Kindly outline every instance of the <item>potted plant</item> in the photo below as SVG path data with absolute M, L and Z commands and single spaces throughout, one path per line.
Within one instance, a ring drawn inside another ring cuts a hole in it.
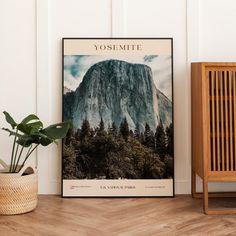
M 39 145 L 46 146 L 56 141 L 65 137 L 71 125 L 70 121 L 54 124 L 44 128 L 42 122 L 35 114 L 30 114 L 19 123 L 16 123 L 15 121 L 8 112 L 4 111 L 5 118 L 7 122 L 11 127 L 11 129 L 3 128 L 3 130 L 7 131 L 9 135 L 14 137 L 11 153 L 11 160 L 9 165 L 8 165 L 0 159 L 0 164 L 3 168 L 0 172 L 0 215 L 8 215 L 25 213 L 34 210 L 37 205 L 37 197 L 38 183 L 37 170 L 33 167 L 27 164 L 27 161 Z

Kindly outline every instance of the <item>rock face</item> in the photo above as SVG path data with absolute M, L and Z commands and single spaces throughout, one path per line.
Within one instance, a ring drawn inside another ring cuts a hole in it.
M 172 103 L 160 90 L 156 89 L 157 99 L 158 99 L 159 111 L 159 116 L 164 126 L 169 126 L 172 122 Z
M 134 130 L 138 123 L 140 131 L 144 131 L 145 124 L 148 123 L 151 129 L 155 132 L 156 126 L 160 123 L 160 117 L 164 125 L 168 125 L 171 121 L 172 115 L 171 102 L 158 90 L 157 90 L 153 81 L 151 68 L 142 64 L 133 64 L 118 60 L 108 60 L 97 63 L 90 68 L 85 75 L 82 82 L 75 92 L 69 92 L 64 95 L 64 119 L 72 119 L 75 127 L 80 128 L 84 119 L 87 119 L 92 127 L 97 127 L 99 124 L 102 117 L 106 128 L 114 122 L 118 128 L 125 117 L 126 117 L 130 129 Z

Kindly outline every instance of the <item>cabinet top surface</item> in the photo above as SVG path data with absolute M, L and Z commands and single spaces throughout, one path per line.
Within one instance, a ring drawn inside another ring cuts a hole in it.
M 195 65 L 210 66 L 222 66 L 220 67 L 225 66 L 229 66 L 227 67 L 231 66 L 235 67 L 236 66 L 236 62 L 192 62 L 191 65 Z

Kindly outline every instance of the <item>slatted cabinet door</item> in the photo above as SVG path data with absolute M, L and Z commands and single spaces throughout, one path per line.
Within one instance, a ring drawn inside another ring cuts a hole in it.
M 234 123 L 236 108 L 236 99 L 235 95 L 236 85 L 236 67 L 225 67 L 221 68 L 208 66 L 205 71 L 209 90 L 208 91 L 209 97 L 208 95 L 209 110 L 210 146 L 209 171 L 209 175 L 214 177 L 215 176 L 236 174 L 236 154 L 235 150 L 236 150 L 235 127 Z
M 236 126 L 235 122 L 236 116 L 236 63 L 208 63 L 192 63 L 191 67 L 192 71 L 191 79 L 192 105 L 192 192 L 193 196 L 197 196 L 196 189 L 196 175 L 200 176 L 203 180 L 204 202 L 204 207 L 205 213 L 211 213 L 208 209 L 208 182 L 236 182 Z M 229 211 L 222 211 L 225 213 Z

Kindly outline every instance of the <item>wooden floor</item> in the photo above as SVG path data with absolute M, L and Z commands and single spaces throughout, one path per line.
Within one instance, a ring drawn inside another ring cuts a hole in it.
M 236 215 L 218 216 L 207 216 L 203 214 L 202 207 L 202 199 L 193 199 L 189 196 L 178 196 L 174 198 L 113 198 L 104 199 L 100 198 L 68 199 L 63 199 L 58 196 L 40 196 L 38 208 L 33 212 L 27 214 L 15 216 L 0 216 L 0 236 L 25 236 L 29 235 L 56 236 L 115 236 L 147 236 L 158 235 L 162 236 L 175 235 L 212 235 L 216 236 L 231 235 L 236 235 Z M 229 203 L 227 199 L 214 204 L 224 203 L 228 207 L 235 203 L 236 199 L 231 199 Z

